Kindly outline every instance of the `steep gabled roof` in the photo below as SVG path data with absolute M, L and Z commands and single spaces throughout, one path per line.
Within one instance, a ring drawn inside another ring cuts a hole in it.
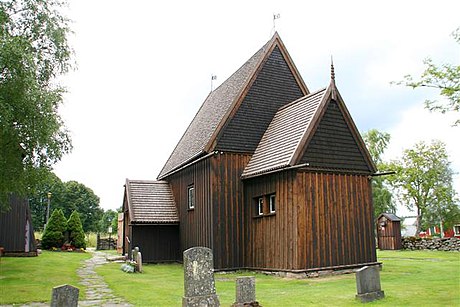
M 324 166 L 331 162 L 330 156 L 336 155 L 340 156 L 341 146 L 327 141 L 318 145 L 317 132 L 331 106 L 338 106 L 336 111 L 341 115 L 342 127 L 339 127 L 341 134 L 345 131 L 346 135 L 353 143 L 355 151 L 351 153 L 352 158 L 359 156 L 361 167 L 360 171 L 375 173 L 376 168 L 344 103 L 335 85 L 336 81 L 332 80 L 328 88 L 315 92 L 293 102 L 279 109 L 264 135 L 255 152 L 242 174 L 242 178 L 248 178 L 283 169 L 296 166 L 303 166 L 323 168 L 341 168 L 334 166 Z M 309 163 L 309 159 L 315 154 L 324 156 L 325 163 Z M 311 152 L 312 147 L 315 152 L 310 156 L 304 154 Z M 333 136 L 336 131 L 329 131 Z M 331 151 L 329 147 L 335 147 Z
M 159 179 L 165 178 L 170 173 L 184 165 L 214 150 L 216 138 L 229 120 L 236 112 L 241 102 L 251 85 L 254 81 L 264 62 L 276 46 L 279 47 L 303 93 L 308 93 L 308 90 L 285 48 L 278 34 L 276 32 L 273 37 L 242 66 L 216 89 L 210 93 L 190 124 L 172 153 L 158 176 Z
M 171 188 L 168 182 L 162 181 L 130 180 L 126 179 L 125 191 L 130 215 L 131 223 L 144 223 L 165 224 L 178 223 L 179 219 L 172 192 Z
M 387 218 L 388 220 L 393 221 L 401 221 L 401 219 L 399 217 L 392 213 L 382 213 L 378 216 L 377 220 L 378 220 L 383 216 Z
M 263 173 L 290 166 L 291 160 L 296 149 L 299 145 L 316 112 L 321 101 L 322 101 L 327 89 L 323 89 L 297 100 L 281 108 L 276 114 L 258 146 L 253 156 L 242 174 L 243 177 L 251 176 L 259 173 Z

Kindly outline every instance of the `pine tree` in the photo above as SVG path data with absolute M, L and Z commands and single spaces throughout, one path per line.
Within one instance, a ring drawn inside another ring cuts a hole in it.
M 53 212 L 46 226 L 42 239 L 42 249 L 60 248 L 64 243 L 65 237 L 65 233 L 67 229 L 67 222 L 65 217 L 61 209 L 57 209 L 53 211 Z
M 69 240 L 71 245 L 76 247 L 77 248 L 86 248 L 85 236 L 84 233 L 82 225 L 78 212 L 74 210 L 70 216 L 69 220 L 67 222 L 67 229 L 69 233 Z

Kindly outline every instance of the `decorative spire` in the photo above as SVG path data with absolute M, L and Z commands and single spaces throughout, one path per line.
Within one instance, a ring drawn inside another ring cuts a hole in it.
M 331 54 L 331 81 L 335 82 L 335 73 L 334 69 L 333 58 Z
M 333 58 L 331 54 L 331 82 L 330 84 L 332 92 L 332 98 L 333 100 L 337 100 L 337 90 L 335 82 L 335 71 L 333 62 Z

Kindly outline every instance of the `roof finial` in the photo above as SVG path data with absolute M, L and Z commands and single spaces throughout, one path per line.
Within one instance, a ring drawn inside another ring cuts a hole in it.
M 335 73 L 334 69 L 333 58 L 331 54 L 331 81 L 335 82 Z

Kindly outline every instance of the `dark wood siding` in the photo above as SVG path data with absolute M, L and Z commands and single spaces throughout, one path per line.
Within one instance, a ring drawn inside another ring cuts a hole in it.
M 191 247 L 198 246 L 203 246 L 213 249 L 213 226 L 212 215 L 213 207 L 211 190 L 212 186 L 210 170 L 211 170 L 211 160 L 215 156 L 211 156 L 192 165 L 174 174 L 167 178 L 171 185 L 176 205 L 178 209 L 180 224 L 180 246 L 181 252 Z M 193 185 L 195 196 L 195 207 L 192 211 L 188 209 L 188 187 Z
M 132 225 L 132 247 L 139 247 L 142 254 L 143 262 L 151 263 L 154 262 L 177 261 L 181 260 L 181 255 L 179 247 L 180 243 L 179 236 L 179 225 Z
M 280 172 L 273 175 L 255 178 L 249 180 L 245 180 L 245 208 L 246 226 L 244 242 L 245 260 L 245 266 L 251 268 L 276 270 L 281 269 L 291 270 L 295 268 L 296 258 L 297 238 L 296 209 L 293 204 L 293 199 L 297 193 L 294 189 L 295 172 Z M 257 199 L 261 196 L 264 197 L 271 194 L 275 194 L 277 204 L 275 214 L 270 215 L 266 203 L 264 207 L 264 215 L 257 217 L 256 206 Z
M 12 196 L 10 199 L 10 211 L 0 213 L 0 246 L 5 249 L 5 254 L 15 255 L 14 254 L 27 256 L 28 255 L 33 256 L 37 255 L 37 252 L 30 210 L 28 201 L 23 198 Z
M 282 106 L 303 96 L 303 94 L 281 52 L 279 47 L 275 47 L 263 66 L 236 113 L 221 133 L 217 143 L 216 150 L 253 153 L 263 135 L 277 110 Z
M 347 169 L 369 172 L 371 171 L 363 156 L 355 139 L 352 134 L 348 125 L 337 103 L 332 100 L 329 104 L 325 113 L 301 160 L 301 163 L 308 163 L 311 167 Z
M 130 227 L 131 222 L 127 200 L 127 196 L 125 191 L 123 205 L 123 212 L 124 216 L 123 221 L 123 254 L 127 254 L 131 257 L 131 252 L 132 246 L 130 242 L 132 242 L 131 229 L 131 225 Z
M 400 221 L 393 221 L 386 219 L 382 215 L 377 222 L 378 249 L 383 250 L 398 250 L 402 248 L 401 235 L 401 228 Z M 385 219 L 385 226 L 379 224 Z
M 216 269 L 239 268 L 243 266 L 243 253 L 245 249 L 243 245 L 243 226 L 245 217 L 244 213 L 243 194 L 243 183 L 240 177 L 244 168 L 249 161 L 251 155 L 226 153 L 220 153 L 212 159 L 213 183 L 213 201 L 214 250 L 214 264 Z
M 245 214 L 248 218 L 246 225 L 247 233 L 245 240 L 247 253 L 245 259 L 247 267 L 262 269 L 303 270 L 371 263 L 376 261 L 373 225 L 373 213 L 370 182 L 366 176 L 325 173 L 288 171 L 258 178 L 245 180 L 245 200 L 247 204 Z M 276 192 L 277 208 L 275 216 L 254 217 L 254 200 L 257 196 Z

